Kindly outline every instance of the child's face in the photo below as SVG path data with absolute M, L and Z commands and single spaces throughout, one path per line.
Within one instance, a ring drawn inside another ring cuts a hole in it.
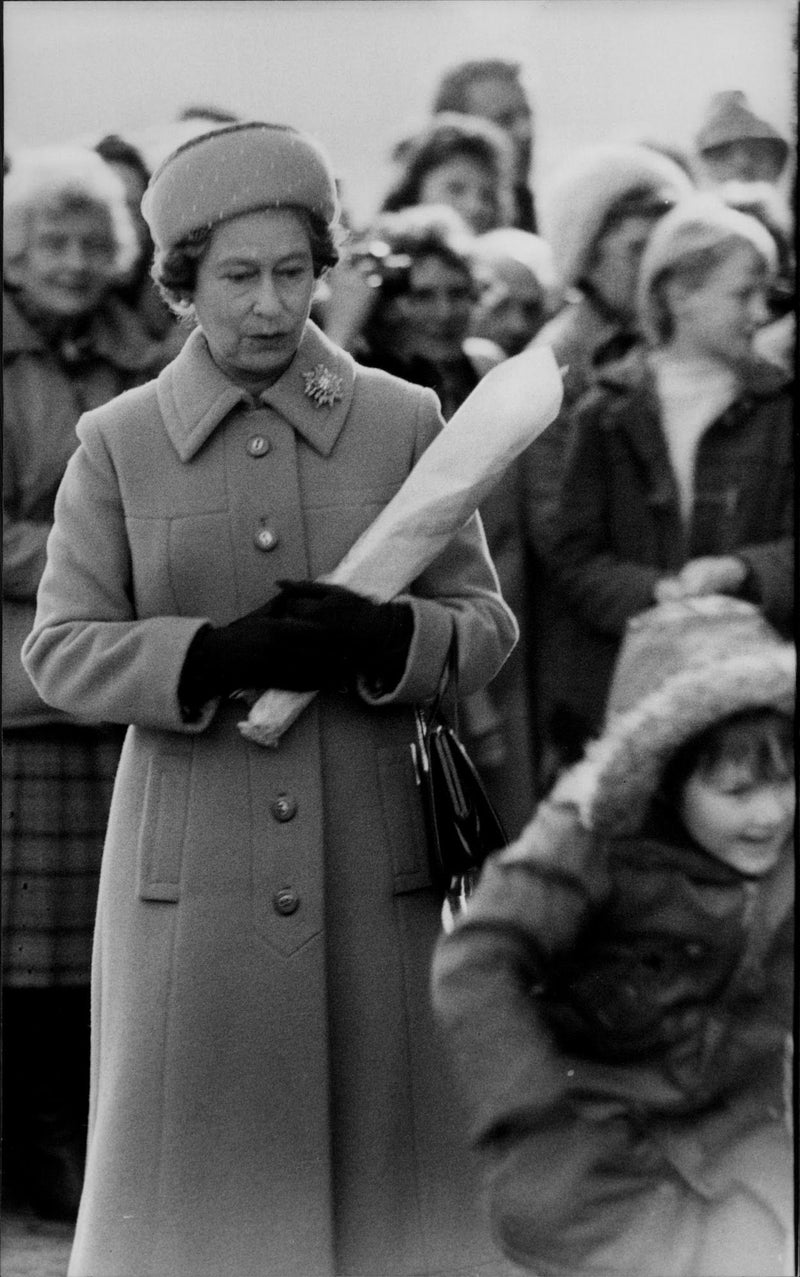
M 674 337 L 684 347 L 733 367 L 749 362 L 753 357 L 753 345 L 756 334 L 769 317 L 767 302 L 767 272 L 756 251 L 746 243 L 734 247 L 701 283 L 693 288 L 689 283 L 682 289 L 674 319 Z
M 740 762 L 723 758 L 706 774 L 695 771 L 685 784 L 680 801 L 680 814 L 687 831 L 703 849 L 746 875 L 759 876 L 765 874 L 775 865 L 792 830 L 795 805 L 795 777 L 765 780 L 754 776 L 751 768 Z

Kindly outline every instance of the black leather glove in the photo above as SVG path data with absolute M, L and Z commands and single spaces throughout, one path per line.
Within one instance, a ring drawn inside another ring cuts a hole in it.
M 316 626 L 325 637 L 325 643 L 352 683 L 359 676 L 378 694 L 396 686 L 403 674 L 414 631 L 413 611 L 407 602 L 378 603 L 342 586 L 310 581 L 279 581 L 280 592 L 269 604 L 272 616 Z
M 178 698 L 188 717 L 195 715 L 203 703 L 215 696 L 224 695 L 241 688 L 261 688 L 272 687 L 302 691 L 345 687 L 350 673 L 337 648 L 330 644 L 322 627 L 307 621 L 288 616 L 278 618 L 273 615 L 274 600 L 224 627 L 206 626 L 197 633 L 188 650 L 179 682 Z

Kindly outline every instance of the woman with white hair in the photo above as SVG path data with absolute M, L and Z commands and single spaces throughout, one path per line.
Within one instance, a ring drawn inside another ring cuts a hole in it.
M 159 349 L 141 330 L 134 316 L 109 296 L 109 289 L 134 258 L 135 237 L 121 182 L 97 154 L 67 146 L 14 152 L 5 182 L 4 218 L 3 661 L 3 922 L 5 1161 L 7 1193 L 17 1190 L 44 1216 L 71 1216 L 77 1209 L 87 1115 L 90 954 L 102 841 L 120 737 L 117 731 L 90 726 L 43 704 L 20 663 L 20 648 L 33 623 L 36 592 L 45 561 L 45 546 L 52 524 L 56 490 L 77 441 L 74 429 L 81 413 L 148 379 L 159 365 Z
M 562 664 L 562 697 L 587 735 L 599 726 L 614 658 L 627 620 L 656 602 L 710 594 L 732 595 L 755 603 L 782 633 L 791 633 L 794 567 L 792 445 L 792 387 L 786 373 L 758 357 L 756 339 L 768 317 L 767 294 L 777 261 L 774 240 L 760 222 L 707 193 L 683 201 L 657 225 L 644 254 L 638 288 L 638 315 L 648 349 L 608 367 L 578 408 L 558 506 L 553 563 L 557 584 L 569 604 L 573 630 Z

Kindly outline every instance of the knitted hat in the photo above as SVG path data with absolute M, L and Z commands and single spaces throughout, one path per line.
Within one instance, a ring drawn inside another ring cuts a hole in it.
M 635 832 L 641 825 L 669 760 L 684 743 L 724 719 L 747 709 L 770 708 L 792 716 L 796 692 L 796 652 L 793 644 L 783 641 L 753 605 L 727 596 L 707 596 L 663 604 L 634 617 L 628 624 L 608 698 L 604 734 L 587 748 L 585 760 L 572 769 L 556 787 L 555 796 L 578 803 L 586 827 L 614 834 Z
M 769 272 L 777 268 L 777 249 L 775 239 L 757 218 L 733 208 L 721 197 L 712 193 L 700 193 L 683 200 L 656 225 L 649 239 L 640 264 L 637 291 L 637 309 L 641 330 L 649 341 L 656 343 L 662 339 L 661 306 L 654 294 L 655 284 L 664 274 L 689 256 L 731 240 L 738 240 L 753 246 Z
M 154 172 L 142 201 L 142 210 L 157 248 L 167 251 L 194 230 L 263 208 L 297 205 L 321 216 L 330 226 L 338 216 L 338 201 L 333 173 L 327 156 L 315 140 L 287 126 L 252 121 L 207 132 L 182 144 Z
M 696 149 L 700 155 L 733 142 L 750 139 L 772 143 L 780 153 L 782 166 L 786 161 L 789 149 L 788 143 L 772 125 L 758 117 L 752 110 L 744 93 L 738 89 L 716 93 L 711 99 L 707 113 L 695 139 Z
M 616 205 L 635 192 L 650 196 L 654 212 L 662 203 L 664 211 L 693 189 L 691 181 L 679 165 L 662 154 L 642 145 L 630 143 L 609 143 L 591 147 L 577 153 L 558 170 L 549 189 L 544 191 L 540 206 L 543 237 L 551 244 L 560 276 L 565 286 L 573 286 L 579 283 L 588 265 L 593 247 L 608 215 Z

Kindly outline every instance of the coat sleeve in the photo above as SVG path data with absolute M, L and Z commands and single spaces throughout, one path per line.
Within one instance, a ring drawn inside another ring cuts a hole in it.
M 413 606 L 415 627 L 404 676 L 390 694 L 375 698 L 362 691 L 363 698 L 374 704 L 423 701 L 435 695 L 453 634 L 457 637 L 459 661 L 459 693 L 465 696 L 482 688 L 494 677 L 512 650 L 519 636 L 517 621 L 502 596 L 496 571 L 491 558 L 480 516 L 476 511 L 440 554 L 400 598 Z M 435 394 L 427 389 L 418 389 L 416 461 L 444 425 Z
M 438 941 L 432 975 L 434 1008 L 467 1106 L 472 1142 L 485 1150 L 528 1128 L 563 1101 L 570 1083 L 566 1072 L 572 1063 L 560 1051 L 540 1012 L 536 995 L 548 955 L 569 947 L 590 912 L 608 891 L 605 865 L 591 835 L 581 827 L 574 807 L 550 801 L 541 803 L 534 818 L 513 846 L 488 861 L 477 889 L 452 932 Z
M 47 562 L 39 589 L 34 627 L 23 648 L 22 661 L 44 702 L 84 720 L 127 723 L 186 732 L 203 730 L 212 716 L 217 703 L 207 705 L 202 716 L 190 725 L 183 720 L 176 693 L 187 649 L 206 618 L 160 617 L 137 619 L 132 602 L 131 564 L 122 503 L 114 467 L 98 425 L 87 415 L 77 427 L 81 445 L 70 460 L 56 500 L 54 525 L 49 538 Z
M 621 635 L 629 618 L 652 605 L 654 585 L 662 572 L 657 568 L 627 560 L 618 553 L 611 536 L 611 515 L 608 481 L 609 461 L 604 444 L 604 432 L 600 423 L 602 400 L 591 393 L 577 408 L 553 521 L 553 537 L 550 565 L 559 587 L 585 622 L 598 632 Z

